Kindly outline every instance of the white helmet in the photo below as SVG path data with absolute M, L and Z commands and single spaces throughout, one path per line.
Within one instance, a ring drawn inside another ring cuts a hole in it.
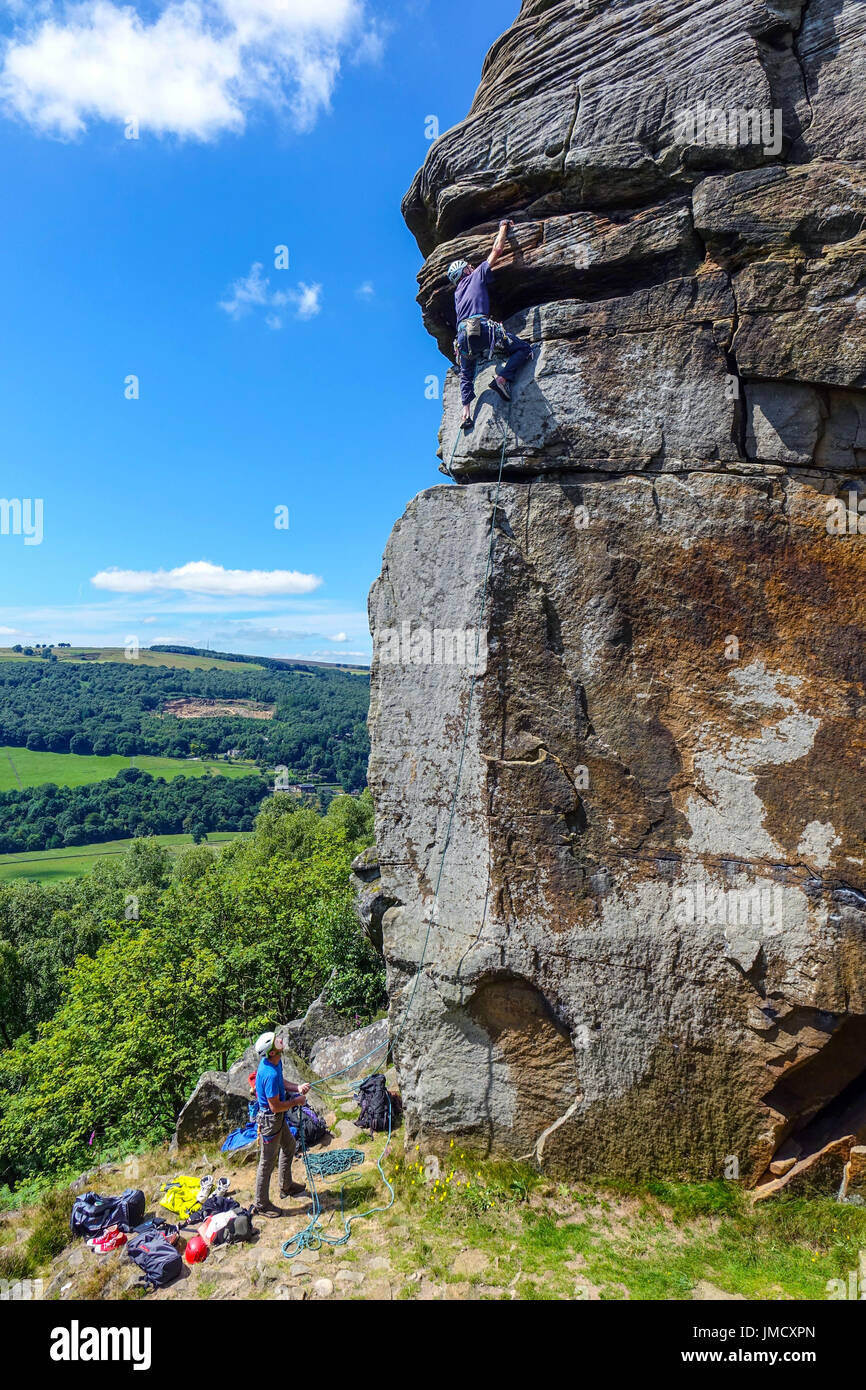
M 255 1049 L 257 1056 L 261 1059 L 268 1055 L 278 1044 L 276 1033 L 272 1031 L 261 1034 L 255 1044 Z
M 468 262 L 463 259 L 453 261 L 447 271 L 448 278 L 452 284 L 456 286 L 463 277 L 464 273 L 469 267 Z

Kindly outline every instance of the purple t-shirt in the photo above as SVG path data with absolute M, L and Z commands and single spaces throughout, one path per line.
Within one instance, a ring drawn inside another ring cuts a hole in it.
M 490 303 L 488 287 L 491 274 L 489 262 L 485 260 L 471 275 L 465 276 L 458 284 L 455 294 L 455 305 L 458 325 L 465 320 L 475 315 L 489 316 Z

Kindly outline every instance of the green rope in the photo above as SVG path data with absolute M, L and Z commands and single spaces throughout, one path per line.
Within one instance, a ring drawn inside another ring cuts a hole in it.
M 312 1175 L 325 1178 L 339 1175 L 364 1162 L 364 1155 L 359 1149 L 344 1149 L 342 1150 L 330 1150 L 323 1153 L 307 1155 L 307 1170 Z

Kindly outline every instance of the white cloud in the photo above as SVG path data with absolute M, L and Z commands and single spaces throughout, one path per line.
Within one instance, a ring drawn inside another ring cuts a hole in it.
M 40 130 L 66 138 L 78 136 L 95 120 L 121 124 L 135 116 L 142 131 L 206 141 L 243 130 L 251 109 L 264 103 L 288 115 L 297 129 L 308 129 L 330 104 L 345 53 L 374 63 L 381 57 L 381 33 L 366 20 L 364 0 L 156 0 L 156 4 L 122 4 L 117 0 L 59 0 L 51 6 L 41 3 L 12 11 L 21 20 L 14 36 L 7 44 L 0 81 L 0 97 L 6 109 Z
M 11 627 L 0 626 L 0 635 L 6 636 L 9 635 L 16 635 L 16 629 Z
M 335 643 L 346 643 L 349 639 L 345 632 L 341 632 L 327 639 Z
M 135 594 L 177 590 L 185 593 L 218 596 L 270 597 L 278 595 L 311 593 L 322 585 L 322 579 L 316 576 L 287 571 L 256 571 L 228 570 L 205 561 L 198 561 L 171 570 L 139 571 L 112 569 L 100 572 L 90 579 L 94 587 L 116 593 Z
M 296 305 L 296 315 L 299 319 L 307 321 L 317 316 L 321 311 L 321 305 L 322 285 L 317 283 L 310 286 L 301 281 L 297 291 L 289 291 L 290 301 Z
M 371 281 L 365 281 L 356 289 L 356 297 L 363 301 L 370 302 L 375 296 L 375 287 Z
M 234 282 L 219 306 L 231 317 L 237 320 L 258 309 L 266 309 L 265 320 L 268 327 L 276 331 L 283 327 L 283 315 L 276 311 L 293 305 L 296 318 L 307 322 L 321 312 L 322 284 L 308 285 L 301 281 L 296 288 L 283 291 L 272 291 L 270 279 L 264 276 L 262 263 L 255 262 L 247 275 Z

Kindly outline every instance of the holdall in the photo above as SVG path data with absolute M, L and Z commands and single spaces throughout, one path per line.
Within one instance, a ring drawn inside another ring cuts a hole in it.
M 128 1255 L 142 1272 L 142 1285 L 148 1289 L 162 1288 L 172 1283 L 183 1271 L 183 1259 L 179 1250 L 162 1236 L 157 1234 L 152 1236 L 134 1235 L 128 1242 L 126 1247 Z
M 144 1217 L 146 1203 L 144 1193 L 136 1189 L 127 1189 L 118 1197 L 106 1197 L 92 1192 L 81 1195 L 74 1202 L 70 1219 L 70 1228 L 74 1235 L 86 1238 L 100 1235 L 110 1226 L 115 1225 L 129 1232 L 140 1224 Z

